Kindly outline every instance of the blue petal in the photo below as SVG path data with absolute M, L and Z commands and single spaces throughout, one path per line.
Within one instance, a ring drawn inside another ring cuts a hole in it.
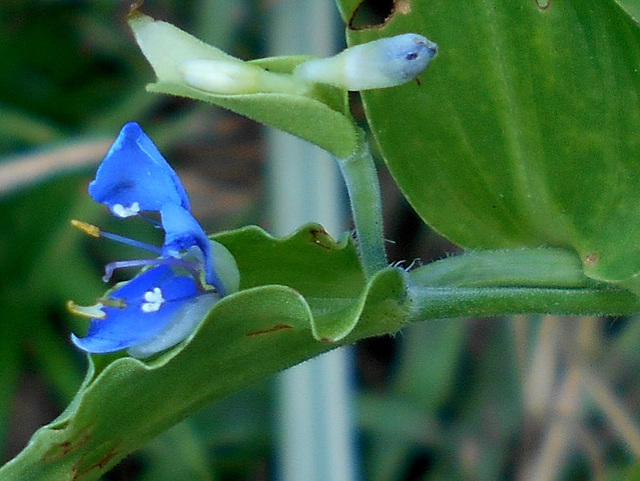
M 188 196 L 177 175 L 163 157 L 150 139 L 134 121 L 125 125 L 98 169 L 95 180 L 89 184 L 89 193 L 94 200 L 107 205 L 114 215 L 121 217 L 133 215 L 139 211 L 160 211 L 164 204 L 169 203 L 180 205 L 186 210 L 190 210 Z
M 402 81 L 406 81 L 414 78 L 422 72 L 429 64 L 432 59 L 437 55 L 438 49 L 438 45 L 431 41 L 421 35 L 412 33 L 408 33 L 378 40 L 373 42 L 379 45 L 381 49 L 380 67 L 389 78 L 396 78 Z
M 125 303 L 125 308 L 103 307 L 106 317 L 102 319 L 92 319 L 86 337 L 79 338 L 72 334 L 73 343 L 80 348 L 91 353 L 100 353 L 113 352 L 148 342 L 165 330 L 180 313 L 185 308 L 197 297 L 198 291 L 195 281 L 191 277 L 177 276 L 169 266 L 162 265 L 144 272 L 123 286 L 110 293 L 109 298 L 122 299 Z M 161 300 L 154 299 L 154 289 L 159 289 Z
M 163 247 L 163 254 L 166 256 L 173 256 L 180 252 L 188 249 L 193 246 L 197 246 L 201 251 L 204 257 L 205 277 L 207 283 L 214 286 L 220 295 L 225 295 L 225 288 L 215 272 L 213 256 L 211 250 L 211 244 L 205 232 L 193 216 L 186 209 L 174 204 L 165 204 L 160 212 L 162 224 L 165 231 L 165 241 Z
M 149 341 L 137 344 L 127 349 L 127 352 L 132 356 L 138 358 L 145 358 L 174 346 L 189 336 L 206 316 L 209 311 L 219 299 L 218 294 L 204 294 L 198 296 L 187 304 L 184 309 L 180 310 L 175 319 L 161 332 Z

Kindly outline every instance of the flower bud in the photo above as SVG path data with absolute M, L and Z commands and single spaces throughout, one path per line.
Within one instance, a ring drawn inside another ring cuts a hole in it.
M 287 75 L 270 72 L 258 66 L 238 60 L 227 60 L 199 59 L 184 60 L 178 67 L 181 77 L 188 86 L 211 93 L 223 95 L 234 95 L 264 93 L 275 93 L 302 94 L 306 93 L 308 85 Z
M 438 51 L 437 44 L 418 34 L 409 33 L 391 37 L 385 38 L 348 48 L 337 55 L 329 58 L 309 60 L 297 66 L 293 73 L 295 77 L 312 82 L 329 84 L 343 89 L 355 91 L 390 87 L 400 85 L 413 79 L 425 70 Z
M 208 59 L 190 59 L 180 63 L 179 70 L 183 79 L 188 85 L 198 89 L 213 92 L 220 94 L 233 94 L 254 93 L 259 91 L 258 73 L 256 68 L 248 65 L 240 61 L 214 60 Z

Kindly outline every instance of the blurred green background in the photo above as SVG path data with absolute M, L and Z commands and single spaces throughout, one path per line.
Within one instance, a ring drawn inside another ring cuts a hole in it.
M 86 196 L 86 185 L 122 124 L 133 119 L 141 124 L 177 169 L 193 201 L 195 215 L 210 232 L 251 224 L 265 225 L 263 180 L 264 148 L 260 126 L 233 114 L 191 101 L 150 94 L 143 87 L 154 79 L 125 24 L 128 2 L 8 0 L 0 8 L 0 438 L 5 461 L 21 450 L 34 430 L 53 419 L 71 399 L 84 374 L 86 359 L 69 343 L 69 332 L 82 326 L 64 311 L 66 299 L 88 304 L 105 290 L 100 278 L 103 263 L 131 255 L 130 250 L 84 237 L 68 225 L 76 217 L 140 239 L 140 225 L 115 223 Z M 601 480 L 632 479 L 634 459 L 640 454 L 638 349 L 640 325 L 630 319 L 510 318 L 435 321 L 409 327 L 395 338 L 370 339 L 357 345 L 357 422 L 362 478 L 375 481 L 532 479 Z M 275 440 L 277 423 L 273 382 L 265 382 L 214 405 L 159 437 L 104 477 L 113 480 L 275 480 Z M 244 59 L 265 55 L 265 18 L 276 3 L 296 0 L 156 0 L 145 3 L 144 12 L 172 23 Z M 416 259 L 426 262 L 458 251 L 423 225 L 403 199 L 385 170 L 381 168 L 387 235 L 391 260 L 408 266 Z M 361 17 L 370 23 L 385 16 L 391 2 L 371 2 Z M 355 96 L 354 112 L 362 117 Z

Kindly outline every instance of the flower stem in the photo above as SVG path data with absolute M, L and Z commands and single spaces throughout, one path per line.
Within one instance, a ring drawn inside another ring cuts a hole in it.
M 408 289 L 411 306 L 410 318 L 414 320 L 466 316 L 485 316 L 530 313 L 547 313 L 577 315 L 607 314 L 611 315 L 637 312 L 640 301 L 633 293 L 617 287 L 599 283 L 585 276 L 578 255 L 566 249 L 554 248 L 520 248 L 469 252 L 461 255 L 448 258 L 417 268 L 408 273 L 409 284 Z
M 407 320 L 412 322 L 435 319 L 476 316 L 498 316 L 527 313 L 552 313 L 560 315 L 629 315 L 639 312 L 640 303 L 633 293 L 620 289 L 610 288 L 526 288 L 510 287 L 467 288 L 425 287 L 410 286 L 409 291 L 411 309 Z
M 353 219 L 355 226 L 359 251 L 365 274 L 368 278 L 387 266 L 387 261 L 384 243 L 381 193 L 375 165 L 372 157 L 363 131 L 358 128 L 358 146 L 351 155 L 345 158 L 338 158 L 338 163 L 347 187 Z

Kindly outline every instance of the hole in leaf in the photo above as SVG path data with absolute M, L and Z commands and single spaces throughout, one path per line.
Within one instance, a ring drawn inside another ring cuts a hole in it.
M 371 28 L 381 27 L 390 19 L 394 12 L 395 8 L 395 0 L 364 0 L 356 9 L 352 17 L 349 22 L 349 28 L 356 30 Z

